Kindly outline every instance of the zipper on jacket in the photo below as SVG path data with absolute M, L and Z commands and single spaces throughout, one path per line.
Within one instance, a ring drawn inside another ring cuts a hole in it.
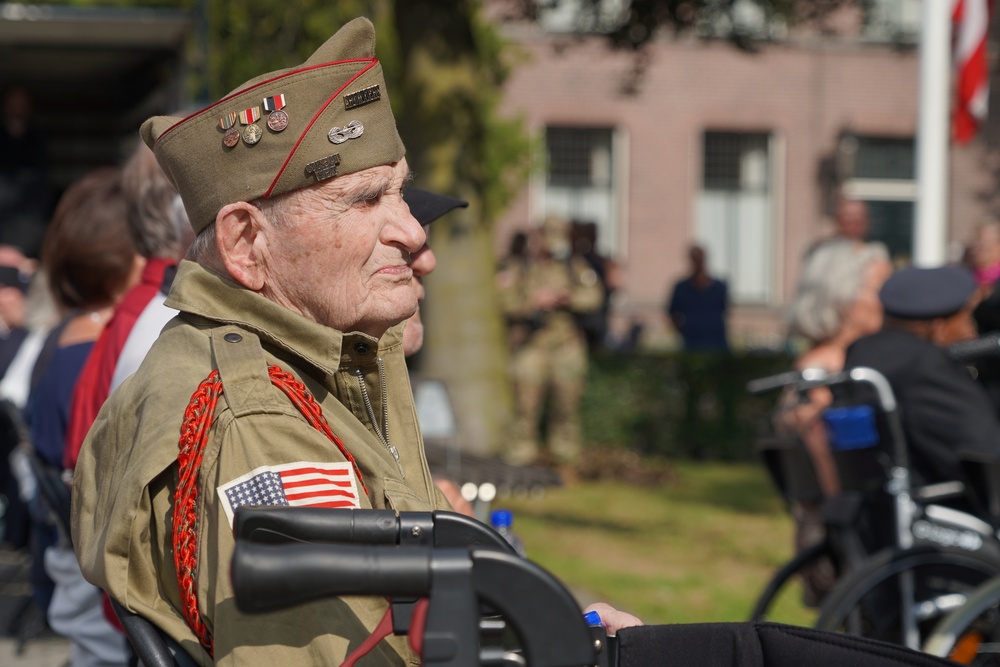
M 379 371 L 379 379 L 381 388 L 382 410 L 381 426 L 377 419 L 367 391 L 363 373 L 359 367 L 356 371 L 364 403 L 374 430 L 379 439 L 392 456 L 396 463 L 402 479 L 405 479 L 405 473 L 401 465 L 398 451 L 389 441 L 388 426 L 387 393 L 384 365 L 380 357 L 376 359 Z

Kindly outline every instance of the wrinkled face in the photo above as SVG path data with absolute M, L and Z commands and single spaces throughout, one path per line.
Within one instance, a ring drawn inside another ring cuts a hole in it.
M 424 247 L 425 233 L 402 199 L 402 189 L 409 179 L 409 171 L 405 159 L 391 165 L 383 165 L 326 181 L 316 186 L 292 192 L 283 202 L 276 220 L 270 220 L 265 249 L 266 276 L 262 294 L 317 322 L 345 332 L 356 331 L 379 337 L 390 327 L 406 319 L 417 309 L 418 285 L 410 265 L 411 255 Z

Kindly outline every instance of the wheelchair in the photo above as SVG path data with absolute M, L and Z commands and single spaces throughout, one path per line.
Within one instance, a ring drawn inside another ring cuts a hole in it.
M 885 377 L 871 368 L 857 368 L 835 374 L 814 369 L 759 379 L 748 384 L 750 392 L 761 393 L 789 387 L 801 397 L 817 387 L 844 387 L 869 393 L 862 401 L 837 406 L 826 414 L 830 441 L 843 489 L 842 495 L 824 504 L 827 540 L 793 558 L 768 583 L 752 611 L 752 619 L 764 618 L 773 599 L 791 578 L 822 557 L 831 558 L 838 572 L 837 582 L 822 600 L 815 628 L 864 636 L 919 649 L 935 623 L 948 612 L 964 604 L 974 588 L 1000 573 L 1000 543 L 993 527 L 981 517 L 945 504 L 965 498 L 965 485 L 957 481 L 916 488 L 912 485 L 906 444 L 894 395 Z M 792 487 L 781 482 L 797 472 L 790 461 L 796 456 L 801 470 L 803 453 L 790 448 L 768 454 L 779 461 L 778 472 L 772 474 L 789 499 Z
M 1000 575 L 991 579 L 972 592 L 965 604 L 945 616 L 933 629 L 923 646 L 924 651 L 936 656 L 947 657 L 958 663 L 979 665 L 1000 664 Z M 963 457 L 963 464 L 969 483 L 971 496 L 984 513 L 994 517 L 1000 517 L 1000 463 L 982 456 L 966 453 Z M 1000 532 L 1000 520 L 996 520 L 993 527 Z

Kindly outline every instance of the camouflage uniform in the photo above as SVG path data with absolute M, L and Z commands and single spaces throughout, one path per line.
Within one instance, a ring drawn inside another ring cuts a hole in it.
M 580 450 L 580 431 L 577 410 L 584 386 L 587 369 L 587 350 L 586 339 L 576 320 L 578 315 L 595 311 L 602 305 L 603 293 L 597 274 L 584 259 L 576 256 L 560 259 L 555 256 L 545 256 L 509 266 L 499 279 L 502 307 L 510 327 L 511 369 L 515 389 L 516 413 L 512 440 L 502 455 L 510 462 L 519 465 L 534 462 L 539 457 L 540 419 L 545 404 L 546 390 L 551 389 L 547 429 L 549 453 L 561 464 L 576 460 Z M 550 309 L 537 306 L 538 295 L 547 291 L 563 294 L 561 303 Z

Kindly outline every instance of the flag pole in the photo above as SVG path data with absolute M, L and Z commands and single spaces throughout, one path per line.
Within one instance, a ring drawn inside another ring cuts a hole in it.
M 952 2 L 941 0 L 925 0 L 922 4 L 919 65 L 918 132 L 916 142 L 917 163 L 916 168 L 918 195 L 915 210 L 914 233 L 914 264 L 921 266 L 933 266 L 943 264 L 947 258 L 947 220 L 949 163 L 950 55 Z

